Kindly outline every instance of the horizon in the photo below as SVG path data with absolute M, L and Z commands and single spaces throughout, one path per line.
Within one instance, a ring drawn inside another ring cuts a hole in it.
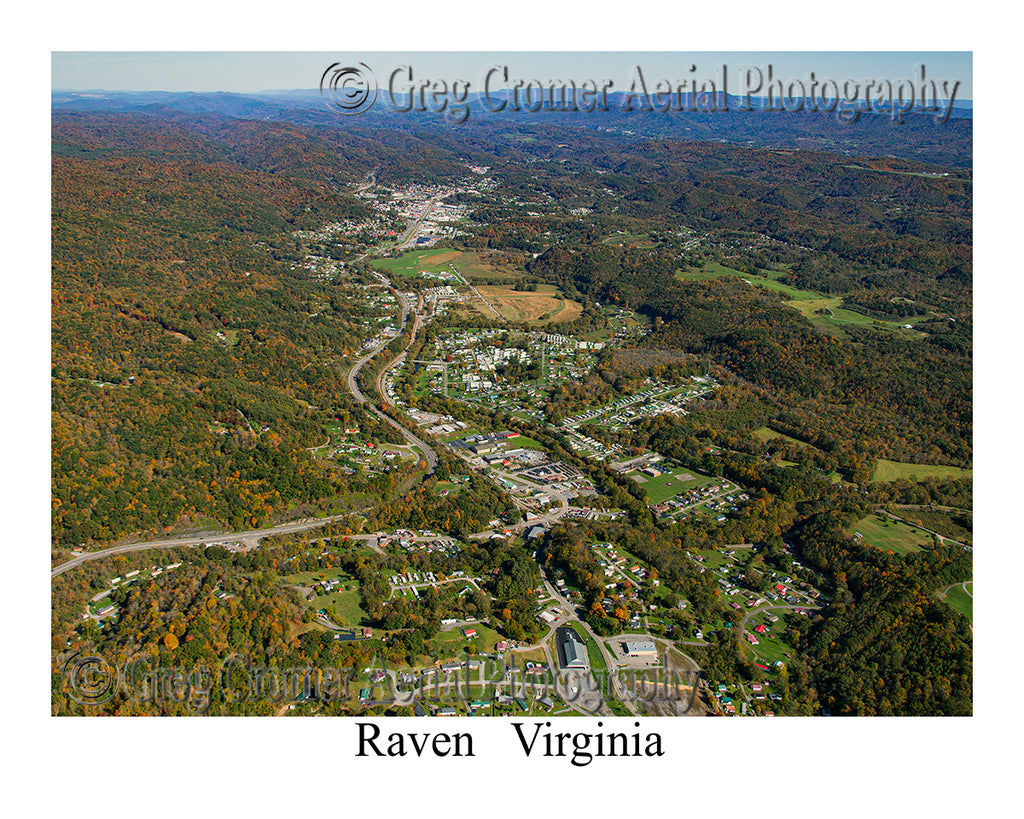
M 508 65 L 511 79 L 547 79 L 627 78 L 639 65 L 647 77 L 677 82 L 688 74 L 697 80 L 712 76 L 725 65 L 731 78 L 740 67 L 773 68 L 775 77 L 782 80 L 861 81 L 872 79 L 898 81 L 913 78 L 923 66 L 930 81 L 958 83 L 954 98 L 973 102 L 973 52 L 923 52 L 863 51 L 852 52 L 764 51 L 606 51 L 493 51 L 436 52 L 432 51 L 292 52 L 55 52 L 51 52 L 51 93 L 213 93 L 263 95 L 316 91 L 325 68 L 335 62 L 368 64 L 381 81 L 396 67 L 410 65 L 416 72 L 416 81 L 427 79 L 464 80 L 477 89 L 490 66 Z

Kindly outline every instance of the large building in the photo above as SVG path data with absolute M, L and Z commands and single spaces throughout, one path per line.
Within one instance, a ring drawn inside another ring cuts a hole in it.
M 653 641 L 647 640 L 628 640 L 624 642 L 626 656 L 635 657 L 642 657 L 651 658 L 657 656 L 657 650 Z
M 589 669 L 589 660 L 586 645 L 581 641 L 575 631 L 570 628 L 564 627 L 557 630 L 558 653 L 563 669 Z

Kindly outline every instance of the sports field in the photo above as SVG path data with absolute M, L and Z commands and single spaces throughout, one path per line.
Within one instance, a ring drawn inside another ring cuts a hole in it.
M 719 480 L 699 473 L 694 470 L 686 468 L 678 468 L 657 477 L 638 475 L 644 479 L 641 486 L 650 503 L 659 503 L 694 488 Z

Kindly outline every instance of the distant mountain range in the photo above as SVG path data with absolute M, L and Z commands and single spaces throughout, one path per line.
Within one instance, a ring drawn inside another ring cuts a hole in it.
M 445 99 L 445 111 L 396 111 L 382 90 L 373 108 L 357 116 L 344 116 L 335 111 L 316 88 L 247 94 L 226 92 L 53 91 L 50 104 L 53 112 L 125 112 L 169 116 L 179 114 L 218 114 L 233 118 L 276 121 L 348 129 L 364 127 L 415 128 L 474 126 L 489 123 L 594 128 L 619 134 L 624 139 L 672 138 L 693 141 L 719 140 L 762 147 L 826 150 L 859 155 L 895 156 L 957 167 L 970 167 L 972 158 L 973 112 L 971 101 L 956 101 L 944 123 L 933 113 L 915 111 L 903 115 L 903 123 L 896 122 L 887 108 L 863 110 L 856 122 L 840 122 L 835 112 L 768 110 L 764 98 L 751 98 L 752 110 L 743 110 L 743 100 L 737 96 L 718 97 L 715 111 L 699 111 L 687 94 L 677 99 L 677 111 L 644 110 L 635 96 L 633 110 L 628 110 L 626 92 L 608 93 L 606 110 L 577 111 L 542 108 L 538 111 L 510 110 L 511 90 L 494 91 L 486 101 L 478 92 Z

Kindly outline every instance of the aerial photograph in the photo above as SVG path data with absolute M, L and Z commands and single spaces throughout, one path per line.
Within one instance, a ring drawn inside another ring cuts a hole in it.
M 417 731 L 465 724 L 436 717 L 508 717 L 510 743 L 528 757 L 662 756 L 658 717 L 965 717 L 974 714 L 973 590 L 973 101 L 971 52 L 53 52 L 50 102 L 50 716 L 345 716 L 360 721 L 358 757 L 417 754 L 386 717 L 421 717 Z M 442 736 L 452 756 L 481 755 L 465 732 Z

